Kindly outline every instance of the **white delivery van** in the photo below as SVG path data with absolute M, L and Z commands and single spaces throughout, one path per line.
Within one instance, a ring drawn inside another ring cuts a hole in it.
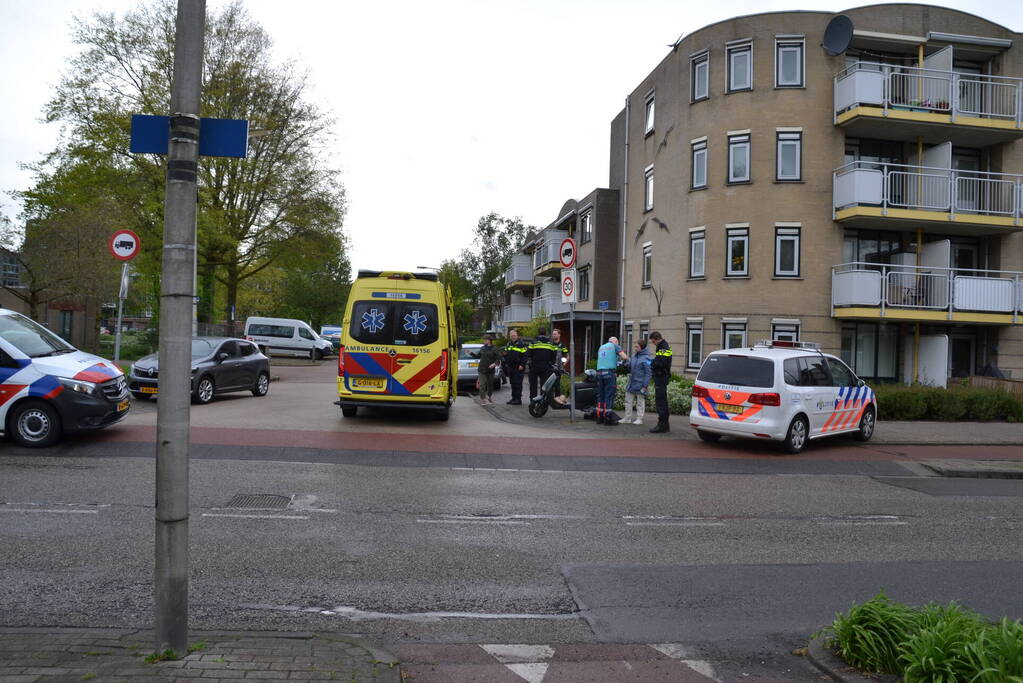
M 130 411 L 130 399 L 124 374 L 114 363 L 76 349 L 70 344 L 34 321 L 14 311 L 0 308 L 0 423 L 5 434 L 21 445 L 29 447 L 44 447 L 53 445 L 66 433 L 99 429 L 121 421 Z
M 323 339 L 305 322 L 293 319 L 257 317 L 247 317 L 244 334 L 246 339 L 255 343 L 264 355 L 282 355 L 304 357 L 315 359 L 323 358 L 331 353 L 332 347 L 330 341 Z

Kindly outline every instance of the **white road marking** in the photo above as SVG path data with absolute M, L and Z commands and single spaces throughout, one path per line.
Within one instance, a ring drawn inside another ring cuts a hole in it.
M 57 509 L 35 508 L 18 508 L 0 507 L 0 512 L 25 513 L 43 513 L 66 514 L 98 514 L 99 511 L 94 509 Z
M 626 526 L 635 526 L 640 527 L 655 526 L 706 527 L 715 527 L 726 526 L 726 523 L 715 517 L 697 516 L 684 517 L 667 515 L 643 515 L 641 516 L 622 516 L 621 518 Z
M 203 513 L 202 517 L 238 518 L 255 519 L 276 519 L 299 520 L 309 520 L 308 516 L 269 515 L 247 514 L 208 513 L 207 513 Z
M 817 521 L 818 525 L 831 526 L 903 526 L 908 525 L 908 522 L 902 521 L 900 517 L 896 515 L 850 515 L 842 518 L 820 519 Z
M 481 648 L 500 662 L 505 664 L 512 663 L 534 663 L 548 661 L 554 656 L 554 648 L 547 645 L 515 644 L 480 644 Z
M 466 519 L 416 519 L 417 523 L 436 524 L 460 524 L 483 525 L 530 525 L 530 522 L 521 520 L 482 519 L 480 518 L 468 518 Z
M 496 613 L 452 612 L 448 611 L 397 613 L 367 611 L 348 606 L 339 606 L 331 608 L 313 607 L 301 607 L 282 605 L 244 604 L 239 606 L 248 609 L 294 612 L 307 612 L 330 616 L 337 616 L 357 620 L 368 620 L 385 619 L 429 623 L 452 618 L 461 619 L 500 620 L 508 619 L 529 620 L 579 620 L 578 614 Z
M 541 683 L 545 677 L 549 667 L 549 663 L 514 663 L 503 665 L 509 670 L 516 675 L 529 683 Z
M 689 653 L 683 645 L 676 643 L 663 643 L 661 644 L 649 644 L 649 646 L 665 655 L 686 665 L 694 671 L 714 680 L 719 681 L 711 664 L 704 660 L 688 659 Z
M 851 520 L 847 521 L 840 521 L 818 522 L 819 525 L 826 526 L 904 526 L 908 525 L 908 522 L 898 521 L 856 521 Z
M 647 521 L 625 522 L 625 526 L 642 527 L 722 527 L 727 525 L 723 522 L 709 522 L 687 521 L 675 521 L 665 520 L 663 521 Z

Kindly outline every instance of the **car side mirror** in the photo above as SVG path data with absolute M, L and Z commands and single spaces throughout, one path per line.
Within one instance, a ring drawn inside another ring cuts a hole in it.
M 864 380 L 858 378 L 856 386 L 859 387 L 864 387 L 866 384 Z
M 229 358 L 230 357 L 228 353 L 226 352 L 220 352 L 216 357 L 217 362 L 222 362 Z

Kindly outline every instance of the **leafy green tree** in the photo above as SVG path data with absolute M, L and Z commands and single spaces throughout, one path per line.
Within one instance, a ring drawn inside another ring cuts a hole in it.
M 474 284 L 464 267 L 463 259 L 457 260 L 444 260 L 441 265 L 438 274 L 440 281 L 450 289 L 452 297 L 457 329 L 459 334 L 465 334 L 471 331 L 472 320 L 474 312 Z
M 280 315 L 309 321 L 312 327 L 317 330 L 324 324 L 341 324 L 351 285 L 351 269 L 343 240 L 335 235 L 320 236 L 304 239 L 296 245 L 295 255 L 282 260 L 282 294 L 280 302 Z

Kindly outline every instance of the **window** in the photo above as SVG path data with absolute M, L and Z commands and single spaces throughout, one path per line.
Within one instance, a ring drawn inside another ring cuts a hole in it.
M 588 210 L 581 215 L 580 222 L 580 243 L 585 243 L 590 242 L 593 236 L 592 231 L 593 230 L 592 223 L 592 210 Z
M 750 134 L 745 134 L 729 135 L 728 142 L 728 183 L 750 182 L 750 170 L 749 166 L 750 156 Z
M 438 323 L 437 308 L 434 304 L 393 301 L 366 300 L 354 302 L 349 335 L 358 342 L 366 344 L 423 346 L 434 343 L 438 338 Z
M 584 301 L 589 299 L 590 291 L 590 267 L 579 269 L 579 274 L 578 299 Z
M 802 38 L 792 39 L 776 40 L 775 69 L 775 87 L 803 87 L 804 83 L 803 73 L 804 69 L 803 56 L 804 42 Z
M 703 327 L 702 323 L 691 323 L 687 325 L 687 357 L 686 366 L 689 368 L 700 368 L 702 361 L 703 333 Z
M 714 383 L 751 387 L 768 388 L 774 386 L 774 364 L 772 360 L 735 355 L 711 355 L 703 365 L 698 376 L 698 380 Z
M 691 186 L 693 189 L 704 188 L 707 186 L 707 144 L 706 139 L 692 143 L 692 169 Z
M 652 281 L 652 244 L 648 243 L 643 246 L 642 276 L 643 280 L 642 281 L 644 287 L 650 286 Z
M 691 58 L 691 100 L 694 102 L 709 98 L 709 54 L 705 50 L 704 52 Z
M 752 43 L 748 42 L 728 47 L 727 52 L 727 65 L 728 69 L 727 80 L 727 92 L 734 92 L 752 89 Z
M 745 322 L 727 322 L 722 325 L 722 348 L 727 349 L 740 348 L 746 346 L 746 337 L 747 327 Z
M 653 166 L 650 166 L 645 169 L 644 194 L 644 210 L 649 211 L 653 209 L 654 203 L 653 197 L 654 181 L 654 177 Z
M 239 350 L 239 355 L 243 357 L 252 355 L 256 353 L 256 349 L 253 345 L 243 342 L 237 342 L 237 346 Z
M 299 336 L 307 340 L 313 340 L 313 336 L 311 332 L 305 328 L 298 328 Z
M 801 181 L 801 132 L 778 132 L 777 138 L 776 181 Z
M 645 135 L 649 135 L 654 131 L 655 113 L 655 97 L 653 93 L 650 93 L 645 100 Z
M 624 346 L 629 350 L 630 354 L 632 350 L 634 333 L 633 328 L 633 324 L 630 322 L 626 322 L 624 329 L 624 337 L 626 341 L 626 346 Z
M 803 356 L 784 360 L 783 373 L 785 383 L 792 386 L 833 386 L 831 376 L 823 356 Z
M 857 379 L 850 369 L 843 362 L 833 359 L 828 359 L 828 365 L 832 376 L 833 386 L 844 387 L 851 387 L 857 385 Z
M 748 276 L 749 234 L 748 226 L 741 228 L 727 228 L 727 251 L 726 276 Z
M 690 232 L 690 261 L 689 278 L 701 278 L 705 276 L 705 230 L 697 230 Z
M 774 323 L 772 326 L 772 340 L 781 341 L 798 341 L 800 327 L 798 324 L 784 323 Z
M 798 277 L 800 273 L 800 227 L 776 227 L 775 248 L 775 266 L 774 273 L 775 277 Z
M 640 322 L 640 341 L 645 345 L 649 343 L 650 326 L 648 322 Z
M 240 357 L 240 355 L 235 341 L 226 341 L 217 350 L 217 357 L 221 354 L 227 354 L 227 357 L 232 358 Z
M 854 323 L 844 325 L 842 329 L 841 344 L 841 358 L 861 378 L 895 379 L 897 371 L 898 326 L 872 323 Z
M 20 278 L 21 270 L 21 265 L 13 254 L 5 253 L 3 257 L 3 287 L 11 288 L 21 286 Z
M 293 338 L 295 331 L 294 327 L 282 325 L 262 324 L 253 323 L 249 327 L 247 334 L 251 336 L 258 336 L 282 338 L 289 339 Z
M 65 339 L 70 339 L 72 334 L 73 311 L 60 311 L 59 324 L 60 336 Z

